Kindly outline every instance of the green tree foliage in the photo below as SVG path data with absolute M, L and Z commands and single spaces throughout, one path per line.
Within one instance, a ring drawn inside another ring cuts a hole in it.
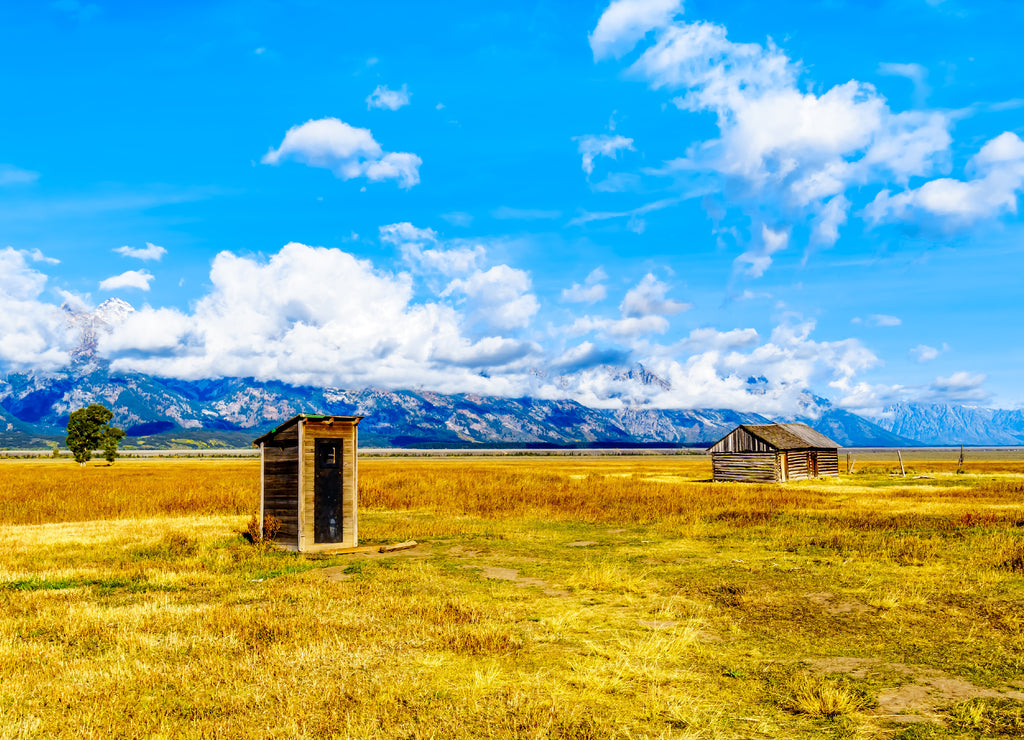
M 118 445 L 120 441 L 126 434 L 124 431 L 116 427 L 109 427 L 108 431 L 104 437 L 103 442 L 103 448 L 104 456 L 108 463 L 113 463 L 118 456 Z
M 76 461 L 83 465 L 91 458 L 93 450 L 102 448 L 108 462 L 113 463 L 118 454 L 117 450 L 119 442 L 125 435 L 124 431 L 109 424 L 113 415 L 110 410 L 99 404 L 93 404 L 88 407 L 76 410 L 70 415 L 67 427 L 66 445 L 73 454 Z

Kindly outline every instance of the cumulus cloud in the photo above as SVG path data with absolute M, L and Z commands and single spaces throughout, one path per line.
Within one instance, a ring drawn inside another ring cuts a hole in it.
M 523 387 L 514 376 L 481 377 L 478 368 L 505 367 L 536 352 L 534 343 L 509 335 L 489 334 L 474 338 L 465 333 L 464 318 L 454 306 L 441 301 L 414 302 L 412 274 L 384 272 L 344 251 L 290 243 L 266 261 L 223 252 L 216 256 L 210 274 L 211 290 L 188 314 L 174 309 L 142 308 L 101 340 L 100 349 L 111 360 L 114 371 L 132 370 L 188 379 L 227 376 L 283 380 L 287 382 L 352 387 L 376 386 L 414 388 L 424 387 L 445 392 L 518 393 Z M 514 300 L 527 285 L 510 267 L 473 276 L 461 287 L 464 295 L 478 296 L 496 287 Z M 482 298 L 500 308 L 493 296 Z M 506 315 L 506 324 L 522 324 Z
M 484 258 L 487 250 L 481 245 L 450 247 L 444 249 L 434 229 L 420 229 L 407 222 L 403 222 L 380 227 L 381 242 L 397 246 L 406 262 L 422 270 L 436 272 L 446 275 L 453 275 L 466 273 L 476 268 Z
M 65 365 L 69 359 L 69 351 L 75 339 L 73 330 L 67 324 L 61 311 L 58 307 L 40 300 L 48 279 L 46 275 L 29 266 L 24 252 L 7 247 L 0 250 L 0 312 L 4 317 L 0 331 L 0 367 L 18 371 L 31 370 L 51 371 Z
M 289 129 L 279 147 L 268 151 L 261 160 L 264 164 L 277 165 L 289 159 L 314 167 L 331 169 L 337 177 L 347 180 L 364 177 L 371 181 L 396 180 L 401 188 L 410 188 L 419 182 L 419 168 L 423 162 L 416 154 L 401 152 L 385 152 L 373 137 L 370 130 L 354 127 L 336 118 L 325 118 L 307 122 Z
M 737 257 L 734 261 L 736 269 L 749 276 L 755 278 L 761 277 L 771 264 L 774 254 L 786 248 L 789 242 L 789 233 L 783 229 L 775 230 L 762 223 L 761 232 L 761 239 L 745 252 Z
M 385 109 L 393 111 L 410 104 L 410 96 L 407 87 L 404 83 L 400 90 L 391 90 L 385 85 L 378 85 L 375 89 L 366 99 L 368 109 Z
M 116 247 L 113 251 L 124 256 L 138 259 L 146 261 L 150 260 L 159 261 L 168 252 L 165 248 L 146 241 L 146 246 L 142 248 L 138 248 L 129 246 Z
M 839 390 L 850 389 L 857 374 L 876 365 L 877 357 L 856 340 L 817 341 L 812 338 L 813 321 L 781 324 L 772 331 L 769 341 L 761 343 L 752 330 L 739 330 L 738 334 L 723 332 L 717 338 L 713 329 L 692 336 L 691 355 L 675 356 L 668 347 L 666 352 L 653 351 L 641 360 L 644 367 L 665 383 L 641 385 L 597 369 L 585 369 L 566 381 L 577 399 L 596 405 L 642 404 L 658 408 L 715 408 L 738 409 L 772 415 L 793 414 L 806 409 L 805 389 L 824 382 Z
M 1015 193 L 1021 183 L 1014 164 L 1005 157 L 978 168 L 985 181 L 966 188 L 946 182 L 904 192 L 911 179 L 942 174 L 951 167 L 952 114 L 928 110 L 893 111 L 874 85 L 854 79 L 817 93 L 803 82 L 804 68 L 770 40 L 763 44 L 731 41 L 724 26 L 708 22 L 683 22 L 680 3 L 611 3 L 590 38 L 596 59 L 623 54 L 648 34 L 653 39 L 628 69 L 628 74 L 672 95 L 671 101 L 682 111 L 714 115 L 719 136 L 692 144 L 683 155 L 645 173 L 679 179 L 685 189 L 704 196 L 709 210 L 748 220 L 752 237 L 737 261 L 738 274 L 757 279 L 771 266 L 771 253 L 779 244 L 764 238 L 763 223 L 777 234 L 790 234 L 797 225 L 809 227 L 808 249 L 835 244 L 852 211 L 851 193 L 882 189 L 879 199 L 865 214 L 869 221 L 910 219 L 919 208 L 956 209 L 985 218 L 1011 209 L 1008 193 Z M 880 72 L 911 77 L 922 91 L 926 71 L 918 65 L 883 65 Z M 715 227 L 740 241 L 743 227 Z M 626 214 L 598 214 L 603 218 Z
M 471 323 L 489 326 L 501 330 L 525 328 L 540 308 L 537 298 L 530 292 L 531 282 L 529 275 L 524 271 L 504 265 L 498 265 L 486 270 L 477 270 L 467 277 L 453 279 L 442 293 L 441 297 L 460 296 L 463 304 L 468 310 L 468 317 Z
M 931 383 L 923 400 L 934 402 L 953 403 L 983 403 L 992 396 L 982 388 L 987 376 L 981 373 L 974 374 L 966 371 L 958 371 L 947 377 L 938 377 Z
M 628 318 L 638 318 L 654 315 L 662 315 L 671 316 L 692 308 L 691 304 L 665 297 L 669 286 L 655 278 L 653 274 L 647 273 L 638 284 L 627 292 L 620 306 L 623 317 Z
M 974 176 L 967 180 L 944 178 L 931 180 L 918 187 L 893 194 L 889 189 L 882 190 L 865 210 L 866 217 L 874 223 L 886 221 L 930 221 L 938 218 L 951 227 L 964 226 L 1007 213 L 1017 213 L 1018 193 L 1024 186 L 1024 142 L 1014 132 L 1005 132 L 986 143 L 968 163 L 967 173 Z
M 857 377 L 878 363 L 874 354 L 853 338 L 822 342 L 813 337 L 814 322 L 790 318 L 763 338 L 753 329 L 696 328 L 682 339 L 660 345 L 657 338 L 669 329 L 669 319 L 689 306 L 671 296 L 671 286 L 649 274 L 625 291 L 615 316 L 583 316 L 570 327 L 537 329 L 540 302 L 533 292 L 529 273 L 511 266 L 487 264 L 487 253 L 444 241 L 435 231 L 400 222 L 381 228 L 381 242 L 396 247 L 407 267 L 390 271 L 341 250 L 292 243 L 266 258 L 222 252 L 212 261 L 208 292 L 186 310 L 147 306 L 125 314 L 98 338 L 100 352 L 115 373 L 134 371 L 185 379 L 241 377 L 348 388 L 371 386 L 571 399 L 597 406 L 614 407 L 636 404 L 654 408 L 728 408 L 772 414 L 795 414 L 804 407 L 806 390 L 826 385 L 851 402 L 871 394 Z M 0 328 L 0 365 L 6 368 L 54 369 L 66 364 L 77 338 L 60 309 L 42 299 L 48 281 L 24 252 L 0 249 L 0 309 L 10 318 Z M 969 398 L 980 397 L 983 377 L 957 373 L 918 392 Z M 445 289 L 425 294 L 420 281 L 442 278 L 442 268 L 462 271 L 443 278 Z M 660 380 L 646 383 L 622 369 L 637 361 Z M 599 267 L 579 287 L 603 285 L 608 277 Z M 79 310 L 87 310 L 86 299 L 62 293 Z M 462 251 L 466 259 L 424 256 Z
M 601 16 L 589 39 L 595 61 L 610 56 L 619 57 L 628 52 L 651 30 L 665 26 L 678 13 L 682 12 L 683 6 L 682 0 L 614 0 Z
M 909 402 L 931 404 L 969 404 L 978 405 L 990 403 L 992 396 L 984 387 L 987 378 L 985 374 L 958 371 L 947 377 L 938 377 L 929 383 L 902 385 L 873 384 L 862 382 L 852 383 L 844 389 L 844 395 L 838 399 L 838 405 L 859 414 L 876 419 L 886 418 L 886 408 L 894 403 Z M 933 358 L 929 357 L 934 348 L 924 347 L 925 361 Z
M 34 262 L 40 262 L 53 265 L 60 264 L 60 260 L 46 255 L 39 248 L 34 248 L 30 250 L 19 250 L 26 256 Z
M 616 318 L 595 316 L 578 317 L 566 330 L 567 335 L 576 336 L 596 332 L 618 340 L 634 340 L 638 338 L 667 332 L 670 326 L 668 317 L 690 309 L 692 304 L 665 297 L 669 287 L 648 272 L 638 284 L 628 290 L 619 306 L 620 317 Z M 569 289 L 569 295 L 577 295 L 581 297 L 586 294 L 585 286 L 573 286 L 579 290 Z
M 594 159 L 599 156 L 604 156 L 613 159 L 617 159 L 617 152 L 621 150 L 633 150 L 633 140 L 620 135 L 587 135 L 574 138 L 578 143 L 578 150 L 582 157 L 582 168 L 589 178 L 594 168 Z
M 129 270 L 118 275 L 112 276 L 101 281 L 99 285 L 100 290 L 107 291 L 114 291 L 122 289 L 129 288 L 147 291 L 150 289 L 150 282 L 155 278 L 152 274 L 145 270 Z
M 726 352 L 750 348 L 756 346 L 759 340 L 759 336 L 756 330 L 751 328 L 720 331 L 711 327 L 705 327 L 692 330 L 686 339 L 680 343 L 680 349 L 692 354 L 710 351 Z
M 595 303 L 605 298 L 607 294 L 607 288 L 602 282 L 608 278 L 607 273 L 600 267 L 596 267 L 585 279 L 583 284 L 575 283 L 569 288 L 563 289 L 561 296 L 561 300 L 572 303 Z
M 616 366 L 622 366 L 629 360 L 630 352 L 621 348 L 607 347 L 600 347 L 589 341 L 585 341 L 580 344 L 570 348 L 552 362 L 552 367 L 563 372 L 576 372 L 586 369 L 605 365 Z

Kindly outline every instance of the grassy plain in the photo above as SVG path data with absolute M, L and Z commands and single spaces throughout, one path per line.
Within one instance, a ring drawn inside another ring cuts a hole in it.
M 122 461 L 80 468 L 69 461 L 0 461 L 0 737 L 689 738 L 963 738 L 1024 736 L 1024 457 L 969 461 L 967 474 L 955 474 L 955 459 L 906 459 L 909 477 L 894 477 L 896 458 L 863 455 L 852 476 L 777 486 L 710 484 L 710 462 L 702 457 L 367 459 L 360 462 L 360 537 L 366 543 L 418 539 L 421 547 L 389 556 L 316 558 L 255 547 L 240 536 L 258 500 L 258 462 L 203 460 Z

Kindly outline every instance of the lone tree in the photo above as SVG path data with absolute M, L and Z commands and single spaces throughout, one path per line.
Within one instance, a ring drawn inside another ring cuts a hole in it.
M 76 461 L 83 465 L 91 458 L 93 450 L 102 448 L 108 462 L 113 463 L 118 455 L 117 447 L 119 442 L 126 434 L 122 429 L 108 425 L 113 415 L 110 410 L 99 404 L 93 404 L 70 413 L 67 429 L 66 445 L 73 454 Z

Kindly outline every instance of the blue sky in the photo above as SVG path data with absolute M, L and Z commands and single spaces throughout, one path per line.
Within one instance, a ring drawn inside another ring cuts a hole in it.
M 955 402 L 1010 408 L 1021 407 L 1023 231 L 1018 206 L 1024 179 L 1024 75 L 1015 59 L 1024 13 L 1019 3 L 918 0 L 777 3 L 652 0 L 556 3 L 125 3 L 60 1 L 0 6 L 4 107 L 0 120 L 0 310 L 0 369 L 54 371 L 66 365 L 79 336 L 60 305 L 85 313 L 114 297 L 135 310 L 108 315 L 99 348 L 115 369 L 194 379 L 227 375 L 346 387 L 377 386 L 571 398 L 595 405 L 642 403 L 663 407 L 726 407 L 770 413 L 792 413 L 805 389 L 869 416 L 895 401 Z M 622 374 L 640 362 L 669 385 L 640 386 Z

